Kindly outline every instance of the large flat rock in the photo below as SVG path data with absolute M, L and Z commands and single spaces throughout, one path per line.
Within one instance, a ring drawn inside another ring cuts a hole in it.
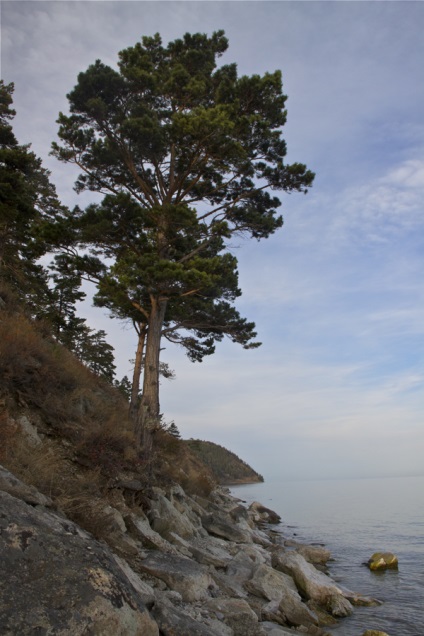
M 311 599 L 316 602 L 334 616 L 339 617 L 343 617 L 352 613 L 353 609 L 351 604 L 347 599 L 343 591 L 330 577 L 319 571 L 312 565 L 306 561 L 302 555 L 293 551 L 276 551 L 273 555 L 273 566 L 277 569 L 291 576 L 295 582 L 298 589 L 306 598 Z
M 252 539 L 251 532 L 237 526 L 235 523 L 221 515 L 215 514 L 210 514 L 202 517 L 202 522 L 203 526 L 209 534 L 237 543 L 252 543 Z
M 139 569 L 164 581 L 169 588 L 180 593 L 183 599 L 188 602 L 192 602 L 200 600 L 208 596 L 208 590 L 217 588 L 216 586 L 207 569 L 207 568 L 187 558 L 170 554 L 165 554 L 158 552 L 153 552 L 143 560 L 139 562 L 138 567 Z
M 36 508 L 4 492 L 0 492 L 0 547 L 2 574 L 0 582 L 0 623 L 3 634 L 24 636 L 38 634 L 54 634 L 58 636 L 82 636 L 88 634 L 112 634 L 116 636 L 158 636 L 159 632 L 157 624 L 150 616 L 138 590 L 134 586 L 138 575 L 131 573 L 132 581 L 128 578 L 129 568 L 120 567 L 108 547 L 98 542 L 72 522 L 42 508 Z
M 160 632 L 165 636 L 219 636 L 223 633 L 195 620 L 181 610 L 169 604 L 157 602 L 153 608 L 152 613 L 160 628 Z
M 293 625 L 301 626 L 318 625 L 318 618 L 307 606 L 302 600 L 291 577 L 266 565 L 261 565 L 256 568 L 251 579 L 245 585 L 246 589 L 253 594 L 264 598 L 270 601 L 274 601 L 276 606 L 274 610 L 275 614 L 288 621 Z

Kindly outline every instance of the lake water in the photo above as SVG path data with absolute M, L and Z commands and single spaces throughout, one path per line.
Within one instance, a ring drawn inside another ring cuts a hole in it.
M 383 601 L 382 606 L 369 608 L 356 607 L 352 616 L 341 620 L 336 627 L 326 630 L 337 636 L 361 636 L 365 629 L 381 630 L 392 636 L 424 636 L 424 477 L 345 480 L 327 480 L 254 484 L 230 488 L 232 494 L 250 503 L 256 500 L 279 513 L 283 519 L 280 529 L 284 536 L 306 543 L 323 543 L 330 550 L 334 561 L 329 563 L 331 577 L 342 586 L 354 591 Z M 391 551 L 399 557 L 399 569 L 375 573 L 363 565 L 375 551 Z

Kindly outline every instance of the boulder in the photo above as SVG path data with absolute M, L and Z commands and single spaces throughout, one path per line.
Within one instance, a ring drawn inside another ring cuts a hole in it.
M 232 555 L 222 546 L 220 541 L 212 536 L 207 539 L 199 538 L 189 542 L 188 549 L 192 557 L 199 563 L 206 565 L 211 565 L 220 568 L 225 568 L 233 559 Z
M 219 589 L 221 595 L 234 598 L 241 598 L 245 599 L 248 595 L 246 591 L 240 582 L 236 580 L 231 576 L 229 576 L 221 571 L 215 569 L 211 569 L 210 573 L 216 585 Z
M 0 552 L 2 556 L 2 567 L 0 617 L 3 633 L 27 636 L 38 633 L 79 636 L 86 634 L 113 634 L 119 636 L 158 636 L 159 632 L 157 624 L 151 617 L 137 588 L 135 572 L 129 577 L 129 569 L 121 567 L 108 547 L 98 542 L 75 524 L 51 511 L 30 505 L 4 492 L 0 492 Z
M 143 546 L 126 533 L 118 532 L 108 533 L 106 541 L 110 548 L 117 554 L 125 558 L 135 558 L 141 555 L 143 551 Z
M 158 552 L 152 552 L 144 559 L 138 563 L 138 569 L 151 575 L 165 582 L 169 588 L 180 593 L 184 601 L 189 602 L 198 601 L 208 596 L 210 590 L 216 587 L 214 582 L 206 568 L 190 559 L 180 556 Z
M 375 552 L 370 558 L 367 563 L 369 569 L 373 571 L 377 570 L 392 569 L 398 569 L 398 559 L 393 553 L 389 552 Z
M 276 551 L 273 555 L 272 565 L 278 570 L 290 575 L 293 579 L 299 591 L 308 599 L 314 600 L 331 614 L 338 617 L 343 617 L 352 613 L 353 609 L 351 604 L 345 596 L 342 589 L 336 585 L 334 581 L 305 560 L 303 556 L 296 552 L 292 551 Z
M 238 522 L 242 520 L 246 521 L 247 523 L 249 520 L 249 514 L 247 510 L 244 506 L 238 504 L 234 506 L 229 508 L 228 513 L 232 520 L 237 523 Z
M 246 582 L 245 586 L 248 591 L 253 594 L 264 598 L 269 601 L 274 600 L 280 600 L 287 590 L 294 591 L 297 595 L 297 590 L 292 580 L 289 576 L 266 565 L 258 565 L 254 571 L 250 580 Z
M 268 566 L 264 565 L 260 565 L 255 570 L 251 580 L 245 583 L 246 589 L 252 594 L 263 597 L 269 601 L 274 601 L 273 607 L 268 607 L 266 611 L 268 615 L 274 614 L 277 618 L 280 617 L 294 625 L 305 625 L 318 624 L 318 620 L 316 614 L 310 610 L 302 600 L 291 577 Z
M 105 505 L 102 510 L 103 515 L 108 519 L 108 525 L 111 532 L 120 533 L 126 533 L 127 531 L 126 525 L 122 515 L 118 510 L 110 505 Z
M 180 485 L 171 486 L 169 498 L 172 504 L 177 510 L 179 512 L 187 517 L 196 529 L 202 529 L 201 518 L 205 513 L 205 510 L 192 498 L 186 494 Z
M 370 629 L 372 630 L 367 630 L 364 632 L 363 632 L 362 636 L 390 636 L 385 632 L 384 632 L 376 630 Z
M 329 550 L 321 546 L 301 545 L 296 546 L 296 551 L 304 557 L 306 561 L 315 565 L 325 565 L 331 559 L 331 554 Z
M 198 535 L 197 530 L 187 516 L 178 511 L 176 507 L 163 494 L 156 494 L 155 498 L 151 503 L 151 508 L 148 516 L 152 529 L 158 533 L 167 540 L 171 540 L 171 533 L 175 533 L 181 537 L 187 539 Z
M 249 510 L 253 512 L 262 522 L 273 524 L 277 524 L 281 522 L 281 517 L 274 511 L 264 506 L 258 502 L 254 502 L 249 506 Z
M 236 581 L 240 584 L 243 584 L 250 580 L 253 574 L 256 565 L 253 561 L 249 556 L 250 555 L 245 554 L 244 550 L 240 550 L 228 565 L 226 572 L 229 577 Z
M 242 547 L 242 549 L 239 548 L 238 554 L 242 553 L 243 555 L 248 556 L 251 561 L 256 565 L 262 564 L 271 565 L 271 557 L 270 552 L 266 550 L 261 546 L 257 544 L 247 544 Z
M 113 556 L 116 563 L 120 569 L 128 579 L 146 606 L 147 607 L 151 607 L 155 601 L 155 593 L 152 587 L 146 582 L 140 579 L 140 578 L 131 568 L 125 560 L 114 554 Z
M 252 543 L 252 537 L 250 532 L 240 528 L 232 522 L 217 514 L 211 514 L 202 516 L 202 524 L 208 533 L 237 543 Z
M 169 603 L 157 602 L 152 610 L 152 614 L 158 625 L 161 633 L 165 636 L 181 636 L 185 635 L 196 636 L 221 636 L 222 632 L 217 631 L 201 622 L 195 620 L 186 613 L 179 609 Z
M 233 630 L 234 636 L 265 636 L 266 632 L 261 627 L 258 621 L 258 617 L 245 600 L 230 598 L 228 599 L 212 599 L 207 602 L 208 609 L 214 611 L 217 618 L 222 616 L 222 620 Z
M 129 532 L 135 539 L 140 541 L 144 547 L 172 554 L 178 554 L 178 549 L 173 545 L 152 529 L 147 518 L 141 511 L 136 515 L 132 513 L 125 517 L 125 521 Z
M 260 545 L 265 548 L 270 548 L 274 545 L 273 544 L 266 533 L 258 529 L 255 528 L 251 530 L 251 534 L 253 542 Z
M 31 446 L 36 447 L 40 446 L 42 444 L 42 440 L 38 433 L 37 427 L 24 415 L 17 419 L 17 421 L 20 427 L 22 433 L 26 439 L 27 443 Z

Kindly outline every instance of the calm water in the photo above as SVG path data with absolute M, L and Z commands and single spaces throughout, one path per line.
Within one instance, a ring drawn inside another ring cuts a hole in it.
M 325 544 L 330 550 L 334 559 L 330 564 L 330 575 L 345 588 L 385 601 L 380 607 L 366 608 L 356 607 L 352 616 L 341 620 L 336 628 L 326 629 L 336 636 L 360 636 L 365 629 L 376 629 L 387 632 L 391 636 L 424 636 L 424 477 L 369 479 L 335 481 L 331 480 L 256 484 L 231 488 L 232 494 L 250 503 L 256 499 L 282 516 L 281 530 L 284 536 L 304 542 Z M 374 573 L 362 565 L 374 551 L 393 551 L 399 558 L 399 570 Z

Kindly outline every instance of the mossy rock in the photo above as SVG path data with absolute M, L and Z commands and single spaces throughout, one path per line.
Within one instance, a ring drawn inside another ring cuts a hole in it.
M 384 632 L 376 630 L 370 629 L 372 630 L 367 630 L 364 632 L 362 636 L 390 636 L 385 632 Z
M 387 569 L 398 569 L 398 558 L 393 553 L 387 552 L 375 552 L 367 562 L 369 568 L 373 571 Z

